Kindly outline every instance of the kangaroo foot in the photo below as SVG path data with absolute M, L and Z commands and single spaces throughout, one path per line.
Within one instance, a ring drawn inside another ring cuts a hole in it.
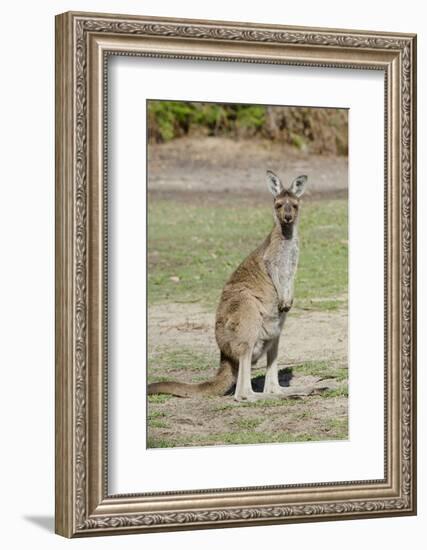
M 296 398 L 319 394 L 323 391 L 330 389 L 336 389 L 337 385 L 336 380 L 320 380 L 312 384 L 305 386 L 295 386 L 283 387 L 279 385 L 266 389 L 262 395 L 266 398 Z
M 335 380 L 331 379 L 332 380 L 320 380 L 312 384 L 304 386 L 291 386 L 285 387 L 278 385 L 273 387 L 269 386 L 263 393 L 250 391 L 242 393 L 237 393 L 234 395 L 234 399 L 239 402 L 255 402 L 260 400 L 273 399 L 298 398 L 313 395 L 317 395 L 326 390 L 332 389 L 336 389 L 338 385 Z
M 266 392 L 255 392 L 235 395 L 234 399 L 239 402 L 254 402 L 262 400 L 273 399 L 282 399 L 296 397 L 303 397 L 309 395 L 314 392 L 314 386 L 308 387 L 299 387 L 289 388 L 279 387 L 275 389 L 271 389 Z

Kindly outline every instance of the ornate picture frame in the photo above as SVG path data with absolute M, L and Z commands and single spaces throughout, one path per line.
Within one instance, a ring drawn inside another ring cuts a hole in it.
M 280 523 L 408 515 L 416 514 L 416 103 L 416 35 L 409 34 L 262 25 L 244 23 L 188 20 L 70 12 L 56 16 L 56 497 L 56 532 L 66 537 L 258 525 Z M 326 483 L 141 494 L 114 495 L 108 494 L 106 331 L 106 302 L 105 273 L 107 257 L 105 242 L 105 219 L 107 60 L 110 55 L 180 58 L 206 61 L 225 61 L 381 70 L 385 75 L 384 121 L 386 137 L 384 147 L 385 175 L 385 274 L 386 280 L 385 421 L 384 479 Z

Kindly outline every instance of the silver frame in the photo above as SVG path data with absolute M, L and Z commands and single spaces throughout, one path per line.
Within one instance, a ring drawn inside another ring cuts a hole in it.
M 415 190 L 416 36 L 409 34 L 323 29 L 69 12 L 56 17 L 56 424 L 56 532 L 66 537 L 186 529 L 416 514 L 416 424 L 415 420 L 416 302 L 416 199 Z M 361 68 L 385 71 L 385 173 L 386 198 L 385 221 L 386 336 L 385 393 L 385 476 L 383 480 L 270 487 L 253 487 L 109 496 L 107 484 L 106 305 L 106 123 L 107 109 L 106 60 L 109 55 L 131 55 L 234 62 L 291 64 L 303 66 Z

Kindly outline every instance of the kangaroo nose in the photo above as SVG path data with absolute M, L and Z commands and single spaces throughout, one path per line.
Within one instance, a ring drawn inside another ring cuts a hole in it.
M 288 214 L 285 214 L 284 218 L 286 222 L 290 222 L 292 219 L 292 215 Z

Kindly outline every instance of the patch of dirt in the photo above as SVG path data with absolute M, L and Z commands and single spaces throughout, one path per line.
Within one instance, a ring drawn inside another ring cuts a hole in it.
M 330 440 L 347 438 L 346 432 L 347 412 L 347 398 L 341 397 L 326 399 L 319 396 L 279 403 L 272 406 L 258 407 L 242 406 L 233 402 L 231 397 L 226 397 L 205 399 L 191 398 L 185 399 L 173 398 L 160 405 L 156 405 L 157 410 L 163 410 L 165 427 L 149 429 L 149 436 L 156 440 L 169 441 L 171 446 L 192 446 L 229 444 L 228 434 L 236 434 L 239 443 L 238 434 L 252 433 L 251 442 L 256 443 L 256 434 L 260 434 L 259 442 L 271 442 L 280 441 L 281 435 L 286 434 L 290 441 L 298 441 L 301 436 L 306 440 Z M 343 427 L 337 432 L 335 427 L 338 422 Z M 262 439 L 266 434 L 272 434 L 271 439 Z
M 303 311 L 295 309 L 288 315 L 280 342 L 278 362 L 283 367 L 298 363 L 314 361 L 331 361 L 335 363 L 347 363 L 347 325 L 348 319 L 346 310 L 340 310 L 331 312 Z M 218 352 L 214 331 L 215 323 L 215 312 L 206 310 L 197 304 L 179 303 L 149 306 L 149 320 L 148 341 L 150 353 L 155 353 L 163 349 L 188 348 L 210 355 Z M 213 372 L 217 365 L 212 365 Z
M 148 145 L 149 173 L 148 189 L 157 193 L 168 191 L 186 191 L 197 197 L 200 192 L 209 200 L 209 195 L 235 193 L 255 197 L 259 194 L 265 198 L 265 173 L 267 168 L 275 171 L 282 177 L 284 184 L 289 183 L 299 174 L 308 174 L 310 185 L 305 197 L 317 197 L 322 194 L 337 196 L 345 196 L 348 189 L 348 158 L 344 156 L 315 155 L 301 152 L 292 147 L 268 141 L 254 140 L 235 141 L 231 139 L 216 137 L 182 138 L 164 144 Z
M 235 402 L 232 395 L 204 398 L 197 397 L 185 399 L 167 396 L 163 401 L 149 403 L 149 412 L 162 422 L 148 426 L 148 434 L 152 446 L 189 446 L 257 442 L 264 442 L 271 433 L 271 441 L 340 439 L 347 438 L 347 417 L 348 401 L 347 396 L 338 394 L 327 398 L 315 395 L 296 400 L 290 399 L 252 406 Z M 149 331 L 150 373 L 190 382 L 196 380 L 206 380 L 217 370 L 219 354 L 214 335 L 214 312 L 207 311 L 197 304 L 171 304 L 151 306 L 149 312 Z M 281 368 L 292 367 L 292 373 L 282 373 L 281 385 L 303 385 L 315 382 L 318 378 L 298 372 L 298 365 L 314 361 L 327 363 L 329 375 L 347 368 L 347 311 L 321 312 L 296 310 L 287 317 L 280 344 L 278 361 Z M 195 373 L 194 369 L 169 370 L 165 374 L 156 362 L 156 356 L 166 349 L 173 351 L 188 349 L 212 358 L 211 368 Z M 265 359 L 261 359 L 255 370 L 253 383 L 256 391 L 260 391 L 264 381 L 255 373 L 264 372 Z M 341 380 L 335 387 L 343 387 L 347 382 Z
M 172 200 L 178 203 L 202 206 L 217 207 L 230 206 L 232 200 L 233 207 L 251 206 L 252 207 L 265 207 L 268 202 L 268 195 L 264 189 L 255 190 L 249 189 L 244 191 L 238 190 L 230 191 L 227 189 L 220 192 L 207 190 L 205 191 L 189 189 L 185 189 L 177 187 L 175 188 L 153 189 L 148 191 L 149 200 Z M 304 201 L 312 201 L 334 199 L 348 199 L 348 193 L 346 189 L 339 190 L 330 190 L 321 191 L 311 191 L 304 195 Z

